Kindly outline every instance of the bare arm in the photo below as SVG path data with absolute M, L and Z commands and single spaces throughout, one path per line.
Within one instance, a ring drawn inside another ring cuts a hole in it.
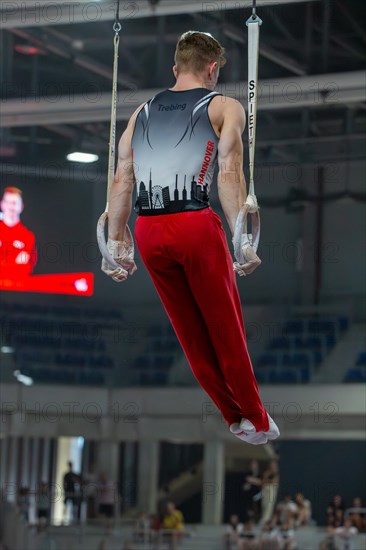
M 239 102 L 231 98 L 227 98 L 225 109 L 223 124 L 221 130 L 218 148 L 218 162 L 219 166 L 218 181 L 218 190 L 220 202 L 232 234 L 234 233 L 235 222 L 240 209 L 247 197 L 246 184 L 243 168 L 243 151 L 242 134 L 244 130 L 246 121 L 244 108 Z
M 126 129 L 122 135 L 118 147 L 118 162 L 114 180 L 111 186 L 109 198 L 108 217 L 109 238 L 118 241 L 124 240 L 125 230 L 132 208 L 132 197 L 135 180 L 131 142 L 137 115 L 141 108 L 141 105 L 134 113 L 130 119 Z
M 247 476 L 246 479 L 246 481 L 252 485 L 254 485 L 260 487 L 262 484 L 261 479 L 253 476 Z

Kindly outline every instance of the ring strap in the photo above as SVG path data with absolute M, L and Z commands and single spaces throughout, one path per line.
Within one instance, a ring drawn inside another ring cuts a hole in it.
M 248 29 L 248 131 L 249 153 L 249 172 L 250 176 L 249 189 L 249 195 L 255 195 L 254 182 L 254 163 L 255 153 L 256 131 L 257 100 L 258 88 L 258 69 L 259 47 L 259 28 L 262 23 L 262 21 L 254 12 L 246 22 Z

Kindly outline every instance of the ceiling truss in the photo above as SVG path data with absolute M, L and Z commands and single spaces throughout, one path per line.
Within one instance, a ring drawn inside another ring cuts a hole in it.
M 80 23 L 90 23 L 104 21 L 112 21 L 115 16 L 116 1 L 107 0 L 99 2 L 90 2 L 86 0 L 50 2 L 46 0 L 27 0 L 22 2 L 2 2 L 0 15 L 2 28 L 6 29 L 27 27 L 64 25 Z M 136 0 L 132 2 L 123 3 L 121 7 L 121 19 L 124 20 L 155 16 L 200 13 L 204 14 L 239 9 L 247 12 L 252 7 L 252 0 L 229 0 L 212 2 L 207 0 L 185 0 L 181 2 L 174 0 L 161 0 L 154 9 L 147 0 Z M 305 0 L 257 0 L 257 7 L 301 3 Z
M 258 105 L 259 110 L 271 111 L 280 109 L 285 110 L 324 107 L 350 106 L 365 101 L 366 77 L 366 72 L 362 71 L 350 72 L 266 80 L 260 82 L 260 95 Z M 3 102 L 2 111 L 2 127 L 36 126 L 48 124 L 73 124 L 106 121 L 110 119 L 111 99 L 111 93 L 100 93 L 97 101 L 87 102 L 82 94 L 64 96 L 56 98 L 47 97 L 12 99 Z M 159 89 L 148 89 L 142 90 L 137 89 L 119 92 L 118 98 L 117 116 L 119 120 L 128 120 L 136 108 L 158 93 Z M 216 89 L 225 95 L 238 99 L 246 107 L 246 82 L 234 82 L 220 84 Z

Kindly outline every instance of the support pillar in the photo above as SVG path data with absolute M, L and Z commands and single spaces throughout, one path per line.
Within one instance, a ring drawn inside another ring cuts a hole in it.
M 223 508 L 225 485 L 225 464 L 224 443 L 217 440 L 205 442 L 204 454 L 203 489 L 203 523 L 209 525 L 222 525 Z
M 8 470 L 8 483 L 7 500 L 15 503 L 17 500 L 18 485 L 17 472 L 18 468 L 19 446 L 19 437 L 12 437 L 10 440 L 10 450 Z
M 138 458 L 138 482 L 137 501 L 139 509 L 147 513 L 155 513 L 157 508 L 158 488 L 159 456 L 159 441 L 142 441 L 139 443 Z

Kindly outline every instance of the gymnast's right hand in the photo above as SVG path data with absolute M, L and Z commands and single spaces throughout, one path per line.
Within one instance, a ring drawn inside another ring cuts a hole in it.
M 108 238 L 107 245 L 108 251 L 112 258 L 120 267 L 113 269 L 103 257 L 101 267 L 102 271 L 112 278 L 115 282 L 123 282 L 138 269 L 134 261 L 134 245 L 133 241 L 127 240 L 119 241 Z

